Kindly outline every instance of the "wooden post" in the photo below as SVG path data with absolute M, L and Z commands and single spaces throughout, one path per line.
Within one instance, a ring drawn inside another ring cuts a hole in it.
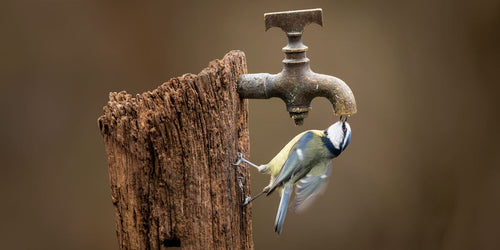
M 116 227 L 120 249 L 161 249 L 169 247 L 180 247 L 184 249 L 253 249 L 250 207 L 242 207 L 241 203 L 249 193 L 249 170 L 245 167 L 232 165 L 237 159 L 237 152 L 241 152 L 248 156 L 249 144 L 247 101 L 240 98 L 236 90 L 236 83 L 240 74 L 247 73 L 245 54 L 239 51 L 230 51 L 223 59 L 210 62 L 209 66 L 197 75 L 188 74 L 170 80 L 154 90 L 133 97 L 125 92 L 111 93 L 108 105 L 104 107 L 104 114 L 98 120 L 98 126 L 103 136 L 108 162 L 113 204 L 115 208 Z

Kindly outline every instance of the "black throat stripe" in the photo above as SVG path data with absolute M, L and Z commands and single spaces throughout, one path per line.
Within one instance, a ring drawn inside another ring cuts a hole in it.
M 330 140 L 327 136 L 328 135 L 326 131 L 325 132 L 325 136 L 322 136 L 321 139 L 325 146 L 334 157 L 338 156 L 341 152 L 340 153 L 340 149 L 335 148 L 331 141 Z

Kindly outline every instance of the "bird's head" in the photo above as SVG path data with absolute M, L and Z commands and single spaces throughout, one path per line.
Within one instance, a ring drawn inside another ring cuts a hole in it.
M 328 139 L 329 139 L 335 148 L 341 152 L 347 147 L 350 141 L 351 135 L 351 129 L 349 125 L 346 120 L 341 118 L 339 121 L 332 125 L 326 130 Z

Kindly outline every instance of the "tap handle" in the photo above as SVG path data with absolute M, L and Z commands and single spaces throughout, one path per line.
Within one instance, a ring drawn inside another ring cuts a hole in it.
M 293 11 L 289 11 L 266 13 L 264 14 L 266 31 L 273 27 L 278 27 L 288 34 L 286 36 L 294 36 L 301 35 L 306 25 L 310 23 L 316 23 L 322 26 L 323 24 L 322 15 L 322 11 L 321 7 L 316 9 L 299 10 Z

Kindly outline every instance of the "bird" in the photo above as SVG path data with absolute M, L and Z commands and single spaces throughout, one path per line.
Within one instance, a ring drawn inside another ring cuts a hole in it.
M 232 165 L 238 166 L 243 162 L 258 169 L 259 172 L 271 175 L 270 184 L 264 188 L 262 192 L 258 194 L 253 198 L 247 197 L 242 205 L 245 206 L 263 194 L 270 195 L 273 191 L 278 190 L 281 196 L 278 210 L 275 221 L 274 230 L 280 235 L 282 231 L 285 218 L 294 186 L 296 186 L 295 194 L 294 209 L 300 210 L 308 205 L 313 199 L 325 182 L 330 173 L 332 159 L 337 157 L 345 150 L 349 143 L 351 138 L 351 130 L 350 126 L 347 122 L 347 116 L 344 120 L 341 115 L 339 121 L 330 126 L 325 130 L 308 130 L 301 133 L 296 136 L 282 148 L 280 152 L 270 161 L 266 164 L 258 166 L 245 159 L 241 153 L 238 153 L 238 161 Z

